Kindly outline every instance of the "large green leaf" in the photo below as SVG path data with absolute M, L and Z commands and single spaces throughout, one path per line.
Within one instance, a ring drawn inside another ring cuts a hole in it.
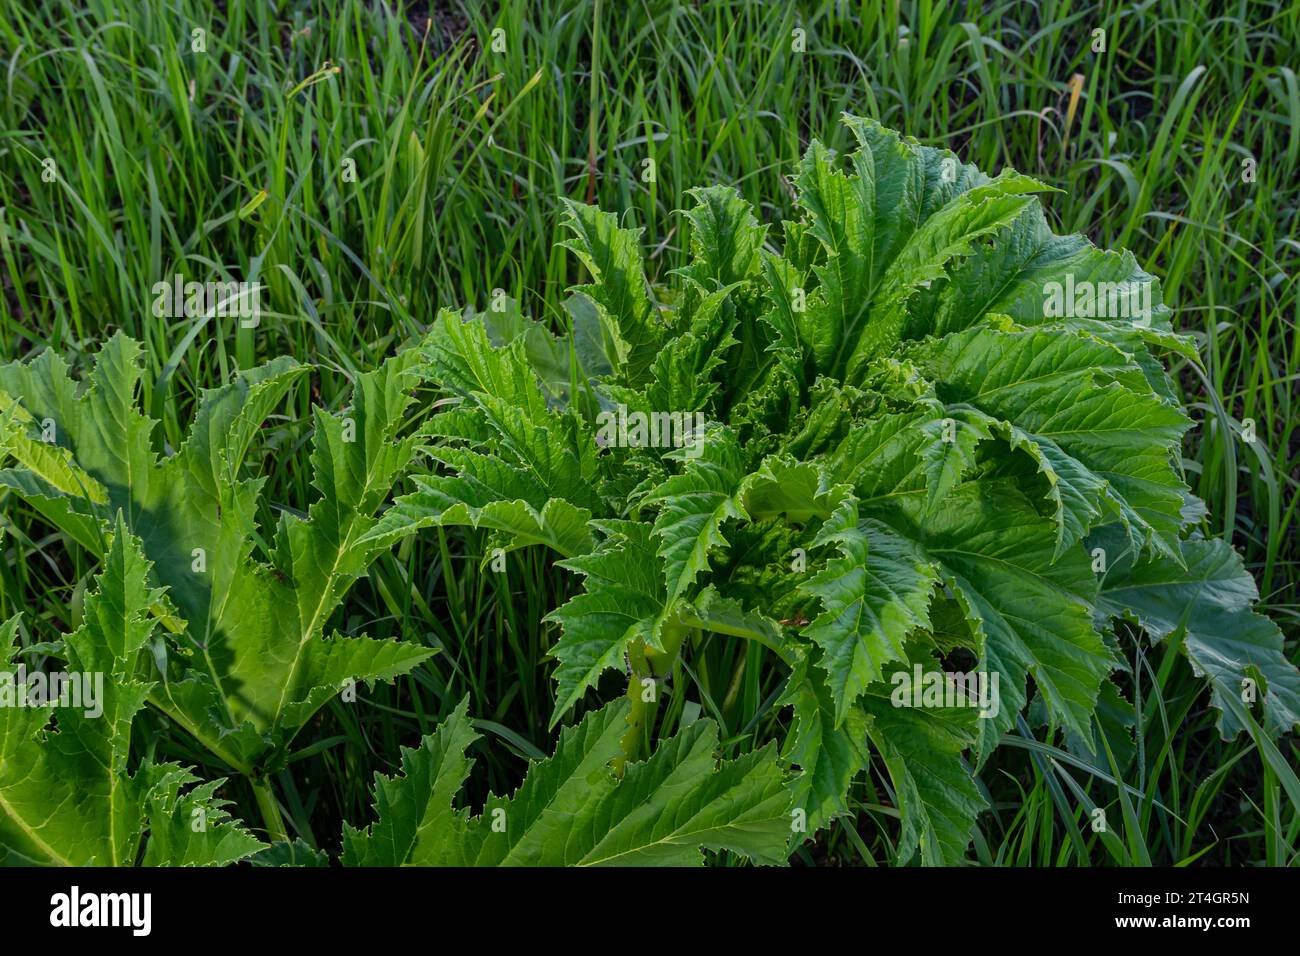
M 150 565 L 119 514 L 95 587 L 85 598 L 84 624 L 63 640 L 63 666 L 42 671 L 40 681 L 27 671 L 32 662 L 15 646 L 18 617 L 0 626 L 0 862 L 48 865 L 222 865 L 250 856 L 263 846 L 228 816 L 225 802 L 214 795 L 224 780 L 202 781 L 182 765 L 145 760 L 133 773 L 129 768 L 132 726 L 153 685 L 138 678 L 137 659 L 156 627 L 148 609 L 162 596 L 147 583 Z M 52 694 L 54 678 L 65 679 L 65 693 Z
M 801 771 L 790 783 L 795 808 L 803 811 L 806 834 L 813 834 L 833 819 L 848 812 L 847 795 L 854 778 L 869 765 L 870 759 L 866 736 L 867 716 L 859 706 L 849 707 L 842 720 L 837 720 L 836 709 L 823 670 L 812 665 L 806 654 L 796 659 L 779 705 L 792 707 L 794 725 L 783 746 L 783 757 Z
M 1137 539 L 1174 553 L 1187 489 L 1173 468 L 1173 452 L 1189 423 L 1186 415 L 1154 394 L 1124 352 L 1094 337 L 1073 331 L 1004 331 L 979 327 L 929 343 L 909 353 L 936 383 L 939 396 L 959 407 L 972 406 L 999 424 L 1013 446 L 1028 449 L 1048 481 L 1048 492 L 1057 505 L 1059 552 L 1074 543 L 1105 514 L 1115 514 L 1133 530 Z
M 370 547 L 386 545 L 423 527 L 460 525 L 494 530 L 510 548 L 543 543 L 567 557 L 590 551 L 593 540 L 584 525 L 601 505 L 593 486 L 596 447 L 592 435 L 581 430 L 573 415 L 550 410 L 525 348 L 525 335 L 496 346 L 480 322 L 441 312 L 423 346 L 423 371 L 457 396 L 456 402 L 433 417 L 422 433 L 435 442 L 425 450 L 450 472 L 416 478 L 417 491 L 401 497 L 360 540 Z
M 470 770 L 466 750 L 475 740 L 463 702 L 417 750 L 403 750 L 401 777 L 376 776 L 376 822 L 364 832 L 345 827 L 343 860 L 346 865 L 575 866 L 647 865 L 696 866 L 704 861 L 702 850 L 727 850 L 770 865 L 783 862 L 790 825 L 788 795 L 771 746 L 731 761 L 717 761 L 718 734 L 712 721 L 698 721 L 663 743 L 647 761 L 628 765 L 620 779 L 608 767 L 620 751 L 619 740 L 626 722 L 626 705 L 620 702 L 591 713 L 578 725 L 563 731 L 554 755 L 533 765 L 518 790 L 510 797 L 490 796 L 481 815 L 453 809 L 452 800 Z
M 386 678 L 408 671 L 432 651 L 400 642 L 322 641 L 326 623 L 352 583 L 364 572 L 383 544 L 366 538 L 392 485 L 406 470 L 416 440 L 404 431 L 416 353 L 409 350 L 356 379 L 350 406 L 332 414 L 317 408 L 310 460 L 317 497 L 302 515 L 284 509 L 266 562 L 253 554 L 260 533 L 255 520 L 264 479 L 243 477 L 242 465 L 258 429 L 305 369 L 286 357 L 237 376 L 228 385 L 203 392 L 189 437 L 175 454 L 159 459 L 150 442 L 155 424 L 136 407 L 142 376 L 140 346 L 118 333 L 103 347 L 80 393 L 62 362 L 49 350 L 32 361 L 0 366 L 0 389 L 17 399 L 35 422 L 48 419 L 67 461 L 99 484 L 86 489 L 37 484 L 36 459 L 20 444 L 9 444 L 20 465 L 9 485 L 77 541 L 100 556 L 110 515 L 119 511 L 140 542 L 177 613 L 155 609 L 175 636 L 167 666 L 149 698 L 227 764 L 246 773 L 281 750 L 316 709 L 351 680 Z
M 654 524 L 654 536 L 659 542 L 658 554 L 663 559 L 666 579 L 667 602 L 672 603 L 685 596 L 697 577 L 708 568 L 710 553 L 727 545 L 720 528 L 727 520 L 742 517 L 735 499 L 743 478 L 740 450 L 734 436 L 727 432 L 713 431 L 701 439 L 695 455 L 678 454 L 683 460 L 683 470 L 657 486 L 643 500 L 644 506 L 660 508 Z
M 928 612 L 931 592 L 939 581 L 938 570 L 916 543 L 901 537 L 879 521 L 849 522 L 843 524 L 829 523 L 821 529 L 815 544 L 835 544 L 842 556 L 828 561 L 826 567 L 808 580 L 804 590 L 820 599 L 824 611 L 802 634 L 822 648 L 819 663 L 827 672 L 828 687 L 835 702 L 836 725 L 842 723 L 851 705 L 868 686 L 882 678 L 885 665 L 905 658 L 905 639 L 916 629 L 930 626 Z
M 892 667 L 888 682 L 875 685 L 864 698 L 863 708 L 869 716 L 868 734 L 884 760 L 901 812 L 900 858 L 907 859 L 919 848 L 921 861 L 928 865 L 955 865 L 964 859 L 977 816 L 987 806 L 962 754 L 975 742 L 980 710 L 971 706 L 899 706 L 899 700 L 908 698 L 892 678 L 920 662 L 932 674 L 939 674 L 938 662 L 914 648 L 901 666 Z
M 998 674 L 1002 704 L 997 717 L 983 722 L 978 744 L 978 757 L 982 762 L 1025 704 L 1026 678 L 1030 675 L 1051 710 L 1068 729 L 1086 737 L 1101 683 L 1114 664 L 1091 619 L 1097 584 L 1081 547 L 1056 558 L 1056 535 L 1050 522 L 1036 514 L 1022 495 L 999 485 L 968 485 L 930 510 L 914 499 L 903 499 L 878 513 L 898 533 L 917 542 L 923 554 L 938 566 L 940 576 L 955 594 L 980 642 L 981 667 Z
M 625 666 L 628 647 L 635 641 L 658 644 L 656 629 L 661 625 L 665 607 L 662 562 L 657 558 L 647 525 L 630 522 L 606 522 L 601 526 L 609 533 L 598 551 L 563 561 L 561 565 L 583 576 L 585 589 L 546 617 L 562 626 L 562 636 L 551 653 L 557 660 L 557 700 L 550 725 L 554 726 L 606 669 Z
M 1098 602 L 1099 610 L 1113 616 L 1134 618 L 1155 641 L 1181 637 L 1180 646 L 1196 672 L 1210 681 L 1213 703 L 1219 711 L 1218 727 L 1226 740 L 1245 728 L 1222 699 L 1230 694 L 1249 706 L 1260 703 L 1265 730 L 1275 736 L 1300 728 L 1300 674 L 1284 653 L 1282 634 L 1272 621 L 1251 609 L 1258 599 L 1257 585 L 1243 566 L 1240 556 L 1223 540 L 1189 540 L 1180 542 L 1185 569 L 1170 562 L 1136 561 L 1114 534 L 1101 534 L 1091 543 L 1107 551 L 1108 564 Z
M 600 211 L 592 206 L 566 201 L 564 225 L 574 234 L 562 243 L 580 259 L 592 275 L 593 283 L 575 287 L 573 291 L 588 298 L 596 307 L 604 333 L 602 340 L 608 360 L 613 367 L 622 370 L 625 381 L 633 383 L 639 381 L 658 352 L 663 332 L 650 299 L 639 247 L 640 230 L 619 227 L 615 214 Z

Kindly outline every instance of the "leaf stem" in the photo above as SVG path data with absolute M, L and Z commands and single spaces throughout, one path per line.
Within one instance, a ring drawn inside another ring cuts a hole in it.
M 627 694 L 630 706 L 627 719 L 628 729 L 620 741 L 624 753 L 614 761 L 615 772 L 621 775 L 627 763 L 648 756 L 650 736 L 659 701 L 658 680 L 671 672 L 686 637 L 691 629 L 689 625 L 676 621 L 664 623 L 662 633 L 662 652 L 651 648 L 639 641 L 629 649 L 630 673 Z M 645 679 L 651 679 L 655 683 L 647 700 Z
M 275 794 L 267 777 L 249 777 L 254 795 L 266 827 L 267 836 L 272 843 L 287 842 L 288 836 Z

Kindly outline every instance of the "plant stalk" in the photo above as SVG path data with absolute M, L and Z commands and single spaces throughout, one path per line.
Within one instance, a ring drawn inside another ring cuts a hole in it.
M 287 842 L 288 837 L 285 825 L 276 798 L 269 781 L 264 777 L 250 777 L 254 794 L 265 825 L 268 838 L 272 843 L 279 842 Z
M 629 649 L 630 676 L 626 694 L 629 701 L 628 730 L 621 739 L 622 755 L 613 762 L 615 772 L 621 775 L 627 763 L 647 756 L 660 694 L 659 681 L 672 671 L 690 627 L 679 622 L 668 622 L 663 625 L 662 636 L 663 651 L 657 651 L 639 642 Z M 646 678 L 654 681 L 654 685 L 644 685 Z

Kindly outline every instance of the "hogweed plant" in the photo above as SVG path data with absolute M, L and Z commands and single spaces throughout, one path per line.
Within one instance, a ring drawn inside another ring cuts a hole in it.
M 148 582 L 150 563 L 120 517 L 110 534 L 95 588 L 86 596 L 84 624 L 49 648 L 17 648 L 17 616 L 0 625 L 0 697 L 10 696 L 0 708 L 0 865 L 210 865 L 236 862 L 264 849 L 263 844 L 229 817 L 225 802 L 214 795 L 222 780 L 202 782 L 186 766 L 144 758 L 133 771 L 129 766 L 133 720 L 153 691 L 153 684 L 141 678 L 137 664 L 158 623 L 149 610 L 162 596 Z M 39 652 L 54 653 L 69 669 L 48 674 L 76 680 L 93 675 L 98 688 L 92 709 L 76 694 L 63 692 L 70 684 L 62 680 L 60 693 L 31 693 L 40 685 L 23 675 L 24 660 Z
M 155 423 L 139 411 L 140 346 L 120 334 L 108 341 L 80 390 L 54 352 L 0 368 L 0 453 L 17 463 L 0 471 L 0 482 L 105 565 L 99 592 L 86 599 L 87 624 L 59 643 L 16 647 L 17 616 L 0 630 L 0 863 L 214 865 L 254 857 L 265 863 L 321 863 L 322 855 L 287 834 L 269 776 L 286 765 L 288 747 L 322 705 L 358 680 L 393 679 L 433 654 L 414 642 L 324 635 L 330 614 L 385 546 L 373 533 L 374 515 L 409 464 L 415 441 L 406 415 L 421 368 L 413 348 L 358 378 L 350 406 L 332 415 L 317 408 L 311 460 L 318 496 L 301 515 L 282 508 L 269 563 L 253 558 L 261 478 L 246 478 L 240 469 L 255 434 L 306 368 L 287 358 L 262 366 L 203 396 L 189 438 L 179 451 L 160 459 L 151 446 Z M 618 756 L 624 710 L 612 705 L 563 734 L 554 755 L 534 768 L 510 798 L 492 798 L 480 818 L 453 810 L 452 801 L 469 770 L 465 749 L 475 738 L 463 704 L 420 748 L 403 753 L 401 777 L 376 779 L 377 822 L 365 830 L 344 829 L 344 865 L 702 863 L 702 849 L 729 850 L 768 864 L 784 860 L 788 797 L 773 747 L 718 764 L 716 725 L 702 720 L 617 778 L 601 769 Z M 203 782 L 187 767 L 145 759 L 131 772 L 130 733 L 134 716 L 148 704 L 175 721 L 212 759 L 251 780 L 271 848 L 234 821 L 215 794 L 224 778 Z M 106 685 L 89 712 L 80 701 L 35 699 L 46 670 L 25 674 L 24 657 L 46 653 Z
M 82 626 L 61 641 L 18 647 L 16 618 L 0 629 L 0 675 L 11 688 L 30 657 L 105 676 L 98 718 L 64 700 L 0 712 L 0 845 L 13 859 L 58 862 L 323 862 L 287 836 L 269 780 L 314 713 L 353 682 L 407 674 L 432 653 L 416 641 L 325 635 L 349 588 L 391 544 L 426 527 L 474 529 L 487 537 L 487 575 L 511 549 L 547 548 L 573 596 L 550 607 L 556 687 L 551 729 L 583 711 L 509 798 L 490 795 L 477 815 L 457 796 L 472 769 L 473 728 L 465 701 L 375 784 L 375 819 L 342 829 L 342 862 L 349 865 L 702 863 L 708 850 L 775 864 L 851 808 L 850 789 L 869 772 L 884 772 L 899 819 L 896 862 L 962 862 L 986 802 L 977 775 L 1006 734 L 1032 716 L 1102 760 L 1096 726 L 1120 699 L 1128 643 L 1172 642 L 1208 684 L 1225 739 L 1245 731 L 1298 803 L 1300 787 L 1271 740 L 1300 725 L 1300 675 L 1284 656 L 1278 628 L 1252 610 L 1257 589 L 1229 544 L 1204 534 L 1206 510 L 1183 481 L 1179 448 L 1190 421 L 1177 402 L 1161 356 L 1197 354 L 1174 330 L 1157 283 L 1131 257 L 1051 232 L 1037 197 L 1048 187 L 1010 170 L 992 178 L 945 151 L 917 145 L 868 120 L 846 117 L 858 146 L 846 162 L 814 140 L 794 176 L 802 218 L 770 231 L 731 187 L 697 189 L 687 218 L 691 261 L 658 284 L 648 282 L 638 232 L 592 206 L 567 204 L 568 246 L 592 278 L 569 297 L 569 326 L 560 337 L 498 298 L 486 313 L 439 313 L 422 340 L 357 380 L 349 408 L 316 412 L 310 459 L 317 496 L 302 511 L 283 505 L 271 541 L 262 541 L 258 515 L 264 479 L 246 474 L 249 444 L 306 368 L 283 357 L 203 394 L 188 439 L 175 451 L 155 447 L 155 422 L 139 411 L 140 347 L 120 334 L 108 342 L 80 388 L 54 352 L 0 368 L 0 483 L 103 565 Z M 147 705 L 173 720 L 219 766 L 252 781 L 272 851 L 228 815 L 214 782 L 132 750 L 131 721 Z M 781 682 L 769 701 L 779 740 L 748 727 L 726 732 L 690 667 L 713 641 L 749 642 L 744 666 Z M 82 799 L 46 803 L 31 788 L 52 780 Z M 431 407 L 411 400 L 418 381 L 444 393 Z M 621 672 L 626 694 L 596 707 L 614 675 Z M 414 489 L 385 509 L 393 488 L 409 477 Z M 413 474 L 417 450 L 434 466 Z
M 592 278 L 572 291 L 569 335 L 559 339 L 507 308 L 463 318 L 443 311 L 422 348 L 430 379 L 454 397 L 422 429 L 435 465 L 365 536 L 383 544 L 425 526 L 486 528 L 492 548 L 548 547 L 582 587 L 547 616 L 557 626 L 554 725 L 587 699 L 606 670 L 626 672 L 627 719 L 614 769 L 650 758 L 661 700 L 691 691 L 668 680 L 710 639 L 752 641 L 759 665 L 786 675 L 778 705 L 790 716 L 780 755 L 790 774 L 792 846 L 848 811 L 848 789 L 878 754 L 901 814 L 898 860 L 938 864 L 962 861 L 984 802 L 975 774 L 1035 697 L 1052 725 L 1088 746 L 1103 703 L 1120 695 L 1114 680 L 1133 623 L 1153 642 L 1173 640 L 1209 684 L 1225 738 L 1249 729 L 1269 759 L 1281 759 L 1267 740 L 1300 724 L 1300 675 L 1284 656 L 1278 628 L 1251 609 L 1257 589 L 1229 544 L 1202 534 L 1204 509 L 1180 474 L 1179 441 L 1189 426 L 1160 359 L 1165 352 L 1196 358 L 1190 341 L 1174 333 L 1156 281 L 1127 254 L 1099 250 L 1081 237 L 1053 235 L 1036 196 L 1048 187 L 1009 170 L 992 179 L 944 150 L 921 147 L 868 120 L 845 117 L 858 145 L 846 163 L 815 141 L 794 176 L 802 219 L 781 224 L 781 245 L 731 187 L 699 189 L 688 212 L 692 261 L 656 287 L 648 283 L 637 232 L 591 206 L 568 204 L 569 246 Z
M 172 455 L 158 456 L 151 441 L 155 423 L 138 408 L 141 346 L 119 333 L 107 342 L 80 390 L 55 352 L 0 367 L 0 403 L 9 424 L 8 453 L 18 464 L 0 471 L 0 482 L 92 555 L 104 560 L 115 519 L 137 537 L 154 570 L 149 606 L 163 632 L 139 654 L 150 705 L 175 722 L 218 762 L 251 780 L 271 838 L 287 836 L 268 775 L 282 766 L 290 743 L 322 705 L 360 680 L 393 679 L 433 654 L 419 643 L 324 634 L 328 618 L 379 551 L 361 540 L 410 460 L 415 437 L 402 433 L 414 379 L 409 373 L 416 353 L 407 351 L 357 379 L 350 406 L 333 415 L 317 408 L 310 460 L 318 497 L 302 511 L 281 510 L 268 562 L 254 558 L 259 498 L 265 478 L 243 475 L 243 461 L 261 425 L 308 368 L 286 357 L 240 374 L 229 384 L 203 393 L 187 441 Z

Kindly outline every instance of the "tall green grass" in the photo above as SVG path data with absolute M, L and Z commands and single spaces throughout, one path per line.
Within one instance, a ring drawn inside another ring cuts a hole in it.
M 1189 481 L 1256 573 L 1266 607 L 1293 640 L 1299 630 L 1300 335 L 1297 331 L 1300 82 L 1289 63 L 1300 44 L 1300 8 L 1281 2 L 845 2 L 508 0 L 504 3 L 262 2 L 53 2 L 0 10 L 0 356 L 10 359 L 50 345 L 78 363 L 119 326 L 148 344 L 147 404 L 161 420 L 159 450 L 180 444 L 199 390 L 263 359 L 286 353 L 322 366 L 260 448 L 271 501 L 306 502 L 311 474 L 277 465 L 279 451 L 304 440 L 311 402 L 337 403 L 348 378 L 417 332 L 439 307 L 485 306 L 498 288 L 562 330 L 566 287 L 580 276 L 557 244 L 560 199 L 595 201 L 645 228 L 656 272 L 682 265 L 684 191 L 713 181 L 735 184 L 769 222 L 794 215 L 787 175 L 812 136 L 846 147 L 838 115 L 851 108 L 993 171 L 1011 165 L 1061 188 L 1046 201 L 1059 231 L 1083 231 L 1101 246 L 1128 246 L 1161 281 L 1180 328 L 1198 337 L 1202 361 L 1175 368 L 1198 425 L 1184 448 Z M 983 776 L 993 802 L 974 852 L 983 864 L 1292 862 L 1300 843 L 1298 808 L 1249 741 L 1219 742 L 1202 685 L 1165 646 L 1131 662 L 1129 725 L 1099 758 L 1079 758 L 1042 727 L 1025 724 Z M 340 614 L 339 627 L 416 636 L 442 652 L 397 690 L 376 690 L 367 709 L 331 706 L 313 743 L 280 775 L 286 820 L 306 840 L 329 845 L 340 817 L 363 818 L 370 775 L 466 694 L 487 738 L 472 786 L 502 790 L 517 782 L 525 760 L 548 750 L 550 628 L 539 621 L 567 586 L 537 553 L 512 554 L 505 575 L 481 572 L 482 540 L 439 533 L 408 542 L 382 560 Z M 75 617 L 90 566 L 10 498 L 0 582 L 0 617 L 23 607 L 39 628 Z M 719 641 L 698 650 L 674 680 L 698 705 L 674 695 L 665 730 L 697 705 L 719 720 L 728 740 L 768 735 L 784 717 L 773 706 L 779 689 L 742 648 Z M 150 287 L 178 272 L 189 278 L 263 281 L 267 311 L 256 329 L 223 317 L 155 318 Z M 806 862 L 890 863 L 897 815 L 880 778 L 862 787 L 859 814 L 801 853 Z M 197 762 L 179 734 L 161 733 L 156 746 Z M 1105 810 L 1107 830 L 1092 829 L 1092 809 Z M 1284 742 L 1280 759 L 1298 763 L 1294 742 Z

